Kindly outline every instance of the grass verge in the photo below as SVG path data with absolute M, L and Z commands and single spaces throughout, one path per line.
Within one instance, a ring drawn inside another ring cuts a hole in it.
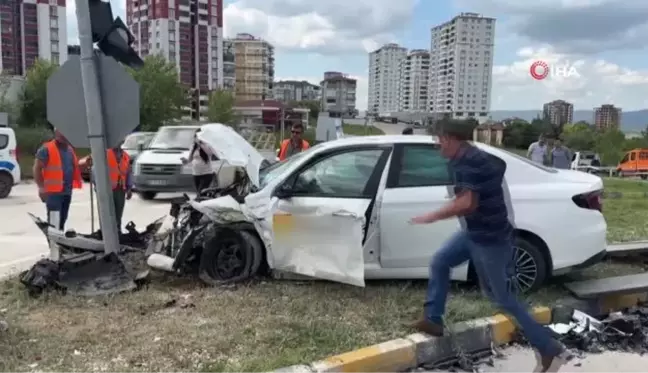
M 608 232 L 607 236 L 608 242 L 623 242 L 639 240 L 648 238 L 648 199 L 643 194 L 648 191 L 648 183 L 642 181 L 613 178 L 604 178 L 604 190 L 607 192 L 620 192 L 623 196 L 620 198 L 606 198 L 603 205 L 603 212 L 608 224 Z
M 406 335 L 412 331 L 403 326 L 420 316 L 425 292 L 425 282 L 373 282 L 363 289 L 339 284 L 319 282 L 310 283 L 262 281 L 231 288 L 204 288 L 189 280 L 166 277 L 156 278 L 147 289 L 132 293 L 100 298 L 80 298 L 50 294 L 37 299 L 29 298 L 24 288 L 15 279 L 0 283 L 0 316 L 9 322 L 10 330 L 0 337 L 0 371 L 266 371 L 289 365 L 308 362 L 361 347 Z M 454 286 L 447 310 L 447 321 L 456 322 L 494 314 L 498 311 L 471 286 Z M 583 273 L 581 277 L 590 278 L 642 271 L 640 266 L 603 263 Z M 527 299 L 534 305 L 554 304 L 556 300 L 566 295 L 558 286 L 551 286 Z

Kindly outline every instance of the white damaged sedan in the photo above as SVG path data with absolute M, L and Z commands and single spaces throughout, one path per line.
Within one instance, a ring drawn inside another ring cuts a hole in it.
M 438 208 L 451 198 L 452 175 L 447 162 L 441 155 L 435 138 L 431 136 L 393 135 L 345 138 L 316 145 L 281 162 L 269 165 L 263 156 L 232 129 L 220 124 L 203 125 L 198 135 L 220 158 L 241 171 L 232 186 L 222 186 L 217 198 L 185 202 L 185 214 L 176 212 L 164 242 L 153 250 L 149 263 L 153 267 L 179 271 L 195 258 L 201 277 L 211 284 L 249 278 L 265 268 L 364 287 L 365 279 L 427 279 L 430 256 L 460 227 L 459 219 L 450 219 L 430 225 L 410 225 L 410 217 Z M 590 266 L 604 257 L 606 252 L 606 223 L 601 212 L 602 181 L 599 177 L 580 172 L 543 167 L 504 150 L 476 142 L 478 147 L 507 162 L 506 181 L 512 202 L 512 219 L 516 228 L 516 251 L 510 274 L 511 284 L 522 291 L 537 289 L 551 276 Z M 469 262 L 453 270 L 452 279 L 462 281 L 474 279 L 475 274 Z M 183 230 L 183 235 L 175 238 L 169 233 Z

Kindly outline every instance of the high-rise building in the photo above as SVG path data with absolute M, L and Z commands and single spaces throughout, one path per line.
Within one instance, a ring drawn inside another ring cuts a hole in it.
M 448 115 L 454 118 L 462 119 L 473 117 L 481 123 L 485 122 L 489 115 L 491 100 L 492 74 L 496 20 L 476 13 L 462 13 L 449 21 L 432 28 L 431 35 L 429 89 L 430 100 L 428 110 L 436 114 Z
M 595 108 L 594 119 L 594 124 L 597 130 L 617 129 L 620 127 L 622 115 L 622 109 L 610 104 L 605 104 L 600 107 Z
M 332 74 L 329 72 L 325 74 L 324 79 L 321 83 L 321 111 L 328 112 L 330 117 L 334 117 L 349 118 L 357 115 L 356 104 L 356 98 L 357 80 L 351 78 L 344 74 L 340 73 Z
M 242 33 L 229 40 L 234 45 L 235 65 L 235 93 L 236 99 L 241 101 L 271 99 L 274 80 L 274 47 L 266 41 L 248 34 Z
M 399 94 L 400 72 L 401 61 L 405 59 L 407 55 L 407 48 L 402 47 L 397 44 L 391 43 L 385 45 L 369 54 L 369 67 L 368 98 L 367 113 L 371 115 L 376 115 L 383 113 L 397 112 L 399 108 Z
M 187 113 L 193 118 L 202 119 L 202 113 L 206 111 L 208 98 L 210 91 L 223 87 L 223 7 L 222 0 L 164 0 L 160 1 L 144 0 L 126 0 L 126 10 L 127 24 L 136 39 L 132 47 L 143 57 L 155 54 L 162 55 L 177 66 L 181 82 L 191 89 L 193 99 Z
M 406 58 L 401 61 L 400 70 L 399 95 L 399 112 L 413 112 L 422 113 L 427 111 L 429 99 L 428 94 L 428 80 L 430 65 L 430 53 L 426 50 L 411 50 Z
M 223 88 L 232 92 L 233 94 L 235 91 L 236 71 L 235 54 L 235 50 L 234 43 L 229 40 L 223 40 Z
M 66 0 L 5 0 L 0 3 L 0 34 L 2 40 L 0 44 L 0 69 L 4 75 L 24 75 L 37 59 L 45 59 L 57 64 L 63 64 L 67 59 L 67 39 Z
M 543 104 L 543 119 L 555 127 L 564 125 L 573 121 L 573 104 L 567 102 L 563 100 L 556 100 L 551 102 Z
M 300 101 L 319 101 L 321 98 L 321 89 L 319 85 L 312 84 L 306 81 L 285 80 L 287 81 L 281 81 L 274 83 L 273 90 L 273 98 L 281 102 Z

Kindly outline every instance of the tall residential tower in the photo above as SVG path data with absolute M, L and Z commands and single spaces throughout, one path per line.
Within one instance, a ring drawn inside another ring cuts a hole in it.
M 486 121 L 490 113 L 495 27 L 495 19 L 487 17 L 474 13 L 462 13 L 449 21 L 432 28 L 429 86 L 429 111 L 436 114 L 449 115 L 453 118 L 464 119 L 472 116 L 481 122 Z
M 407 56 L 407 49 L 396 44 L 393 43 L 385 45 L 369 54 L 369 68 L 368 97 L 367 114 L 372 115 L 376 115 L 383 113 L 397 112 L 399 109 L 399 99 L 400 69 L 401 63 Z

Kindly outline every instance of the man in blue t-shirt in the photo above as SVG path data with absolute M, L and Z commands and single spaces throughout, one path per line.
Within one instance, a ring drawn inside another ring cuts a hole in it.
M 38 186 L 38 190 L 39 196 L 46 206 L 48 222 L 62 231 L 68 218 L 71 201 L 74 179 L 75 166 L 74 162 L 75 160 L 74 151 L 63 134 L 55 129 L 54 132 L 54 140 L 61 158 L 61 165 L 63 176 L 63 188 L 61 192 L 55 193 L 47 192 L 45 188 L 45 181 L 43 177 L 43 172 L 49 163 L 50 155 L 46 145 L 41 146 L 36 153 L 36 157 L 33 168 L 33 173 L 35 181 Z
M 412 224 L 429 224 L 441 220 L 459 217 L 463 227 L 434 254 L 430 264 L 430 275 L 424 311 L 424 318 L 412 325 L 418 330 L 434 336 L 442 336 L 444 330 L 442 317 L 445 309 L 451 269 L 469 260 L 473 263 L 485 293 L 504 310 L 515 318 L 529 341 L 539 352 L 537 372 L 553 371 L 571 358 L 562 345 L 552 338 L 550 332 L 534 320 L 525 307 L 510 290 L 507 283 L 507 269 L 513 257 L 513 227 L 509 220 L 507 202 L 503 186 L 506 162 L 470 144 L 474 126 L 470 121 L 450 121 L 441 125 L 440 143 L 442 155 L 450 160 L 450 165 L 455 177 L 455 198 L 439 210 L 410 219 Z

